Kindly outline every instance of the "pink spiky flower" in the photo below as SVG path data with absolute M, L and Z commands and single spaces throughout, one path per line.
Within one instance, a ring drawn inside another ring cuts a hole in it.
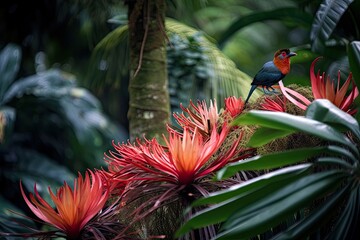
M 281 98 L 277 95 L 276 94 L 275 98 L 267 97 L 264 98 L 264 102 L 260 105 L 260 110 L 272 111 L 277 112 L 286 112 L 286 99 L 284 96 Z
M 232 97 L 225 98 L 224 103 L 225 101 L 225 112 L 229 113 L 232 118 L 234 118 L 240 114 L 244 108 L 244 102 L 241 97 L 237 98 L 234 96 L 230 96 Z
M 67 239 L 79 239 L 81 232 L 89 221 L 104 207 L 109 195 L 109 188 L 104 188 L 103 179 L 100 173 L 89 171 L 85 173 L 85 178 L 83 178 L 79 172 L 78 178 L 74 180 L 74 185 L 73 189 L 66 183 L 58 189 L 55 195 L 50 188 L 48 190 L 51 198 L 55 206 L 55 209 L 39 195 L 35 184 L 34 189 L 35 195 L 32 193 L 27 197 L 20 182 L 21 193 L 26 203 L 33 213 L 40 219 L 46 223 L 58 229 L 66 235 Z
M 210 101 L 209 109 L 205 101 L 198 101 L 196 106 L 190 99 L 190 104 L 186 109 L 181 103 L 180 106 L 184 113 L 178 114 L 180 113 L 174 113 L 173 115 L 176 120 L 181 127 L 186 128 L 194 133 L 195 129 L 205 136 L 210 135 L 213 128 L 215 128 L 219 118 L 219 115 L 215 98 L 214 102 Z M 169 127 L 169 130 L 172 132 L 177 131 Z
M 325 71 L 320 76 L 320 71 L 315 75 L 314 67 L 316 63 L 321 57 L 317 57 L 312 63 L 310 69 L 310 77 L 313 95 L 315 99 L 327 99 L 339 108 L 348 113 L 353 115 L 356 113 L 356 109 L 351 109 L 351 105 L 359 94 L 359 91 L 352 78 L 352 73 L 350 73 L 347 79 L 341 87 L 340 84 L 340 72 L 339 70 L 337 84 L 335 85 L 334 81 L 329 76 L 325 77 Z M 307 106 L 311 104 L 311 101 L 299 93 L 293 90 L 288 88 L 283 85 L 282 81 L 280 81 L 279 84 L 283 94 L 287 97 L 286 98 L 300 108 L 306 110 Z M 347 96 L 347 92 L 351 82 L 352 88 L 349 94 Z
M 117 169 L 124 173 L 128 173 L 126 181 L 137 180 L 146 180 L 152 182 L 166 182 L 181 185 L 187 185 L 195 182 L 205 176 L 210 174 L 219 169 L 228 163 L 235 160 L 237 152 L 237 147 L 241 138 L 234 142 L 231 148 L 214 159 L 212 157 L 217 152 L 227 136 L 229 129 L 227 126 L 223 126 L 219 134 L 215 127 L 211 130 L 209 138 L 205 139 L 201 133 L 196 128 L 191 131 L 189 127 L 185 127 L 181 135 L 174 132 L 169 133 L 169 139 L 164 138 L 166 146 L 160 145 L 156 139 L 141 142 L 138 140 L 136 145 L 129 144 L 114 145 L 116 152 L 112 152 L 106 157 L 109 164 L 109 170 L 113 172 L 114 178 L 123 177 L 123 174 L 116 174 Z

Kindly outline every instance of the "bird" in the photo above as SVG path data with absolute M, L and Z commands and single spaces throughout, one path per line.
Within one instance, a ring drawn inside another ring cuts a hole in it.
M 263 93 L 268 94 L 275 93 L 275 89 L 272 86 L 277 83 L 281 80 L 289 73 L 290 69 L 290 58 L 297 55 L 295 52 L 291 52 L 289 49 L 285 48 L 284 49 L 280 49 L 275 52 L 273 60 L 265 63 L 255 76 L 251 84 L 251 87 L 248 95 L 245 101 L 245 106 L 254 91 L 257 87 L 262 86 Z M 266 93 L 265 89 L 268 91 Z

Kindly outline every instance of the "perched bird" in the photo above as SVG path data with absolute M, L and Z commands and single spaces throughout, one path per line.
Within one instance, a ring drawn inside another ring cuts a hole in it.
M 250 97 L 254 91 L 257 87 L 262 86 L 263 91 L 267 94 L 276 92 L 272 86 L 277 83 L 281 80 L 289 73 L 290 69 L 290 57 L 296 56 L 296 53 L 292 52 L 288 49 L 281 49 L 276 51 L 274 55 L 274 59 L 271 61 L 265 63 L 261 69 L 255 76 L 251 84 L 251 88 L 247 97 L 245 101 L 245 105 L 247 103 Z M 268 91 L 266 93 L 265 89 Z

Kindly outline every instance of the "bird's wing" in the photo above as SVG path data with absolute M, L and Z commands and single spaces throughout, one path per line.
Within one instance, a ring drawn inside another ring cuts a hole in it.
M 273 85 L 285 77 L 285 75 L 281 73 L 281 71 L 276 67 L 272 61 L 265 63 L 261 69 L 255 76 L 253 80 L 252 85 L 256 85 L 271 86 Z

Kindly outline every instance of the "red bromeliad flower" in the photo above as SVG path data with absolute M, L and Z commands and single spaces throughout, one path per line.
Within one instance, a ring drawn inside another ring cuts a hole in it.
M 339 108 L 348 113 L 353 115 L 357 110 L 349 108 L 359 94 L 359 91 L 352 78 L 352 73 L 350 73 L 347 79 L 344 84 L 340 88 L 340 71 L 338 74 L 338 78 L 336 86 L 335 83 L 329 76 L 325 77 L 325 71 L 321 76 L 319 72 L 315 75 L 314 71 L 315 63 L 322 57 L 318 57 L 312 62 L 310 70 L 310 76 L 313 95 L 315 99 L 327 99 Z M 279 84 L 282 91 L 286 98 L 300 108 L 306 110 L 307 106 L 311 103 L 308 99 L 299 93 L 293 90 L 283 86 L 282 80 Z M 352 89 L 349 95 L 346 95 L 351 82 L 352 86 Z
M 25 194 L 21 182 L 20 185 L 21 193 L 26 203 L 34 214 L 39 218 L 48 224 L 58 229 L 66 235 L 67 239 L 79 239 L 81 232 L 88 222 L 104 207 L 109 195 L 109 188 L 104 188 L 102 176 L 97 172 L 94 173 L 89 170 L 85 174 L 85 179 L 79 174 L 78 178 L 74 180 L 74 187 L 73 189 L 66 183 L 58 189 L 56 195 L 52 191 L 49 186 L 50 196 L 55 206 L 56 210 L 39 195 L 35 184 L 34 188 L 35 194 L 30 193 L 29 200 Z
M 165 137 L 166 146 L 160 145 L 155 139 L 151 140 L 147 140 L 143 143 L 137 140 L 137 146 L 129 144 L 115 145 L 114 146 L 118 153 L 110 152 L 110 156 L 107 156 L 109 165 L 109 171 L 113 173 L 115 180 L 125 181 L 138 180 L 145 180 L 153 182 L 166 182 L 181 185 L 188 185 L 219 169 L 229 162 L 234 161 L 237 153 L 237 147 L 241 138 L 234 142 L 230 149 L 213 159 L 213 155 L 217 152 L 228 134 L 229 129 L 225 124 L 219 134 L 214 126 L 212 129 L 209 138 L 205 139 L 201 133 L 196 129 L 192 130 L 188 127 L 184 128 L 183 134 L 179 134 L 175 132 L 169 133 L 169 141 Z M 115 173 L 120 170 L 120 174 Z
M 210 135 L 212 130 L 216 125 L 219 118 L 219 115 L 215 99 L 214 102 L 210 101 L 210 106 L 208 109 L 205 101 L 198 101 L 198 103 L 196 106 L 190 99 L 190 106 L 186 108 L 180 104 L 181 109 L 189 116 L 187 116 L 183 113 L 180 114 L 176 113 L 172 114 L 178 123 L 182 128 L 186 128 L 185 127 L 194 132 L 196 127 L 199 132 L 205 136 Z M 170 128 L 170 133 L 176 130 Z
M 234 96 L 226 98 L 225 99 L 225 111 L 229 113 L 232 118 L 233 118 L 240 114 L 242 111 L 244 107 L 244 102 L 241 97 L 239 98 L 237 98 Z
M 271 111 L 278 112 L 286 112 L 286 99 L 284 95 L 283 98 L 280 98 L 280 97 L 276 95 L 275 98 L 267 97 L 264 98 L 264 102 L 261 104 L 260 109 L 261 110 Z

